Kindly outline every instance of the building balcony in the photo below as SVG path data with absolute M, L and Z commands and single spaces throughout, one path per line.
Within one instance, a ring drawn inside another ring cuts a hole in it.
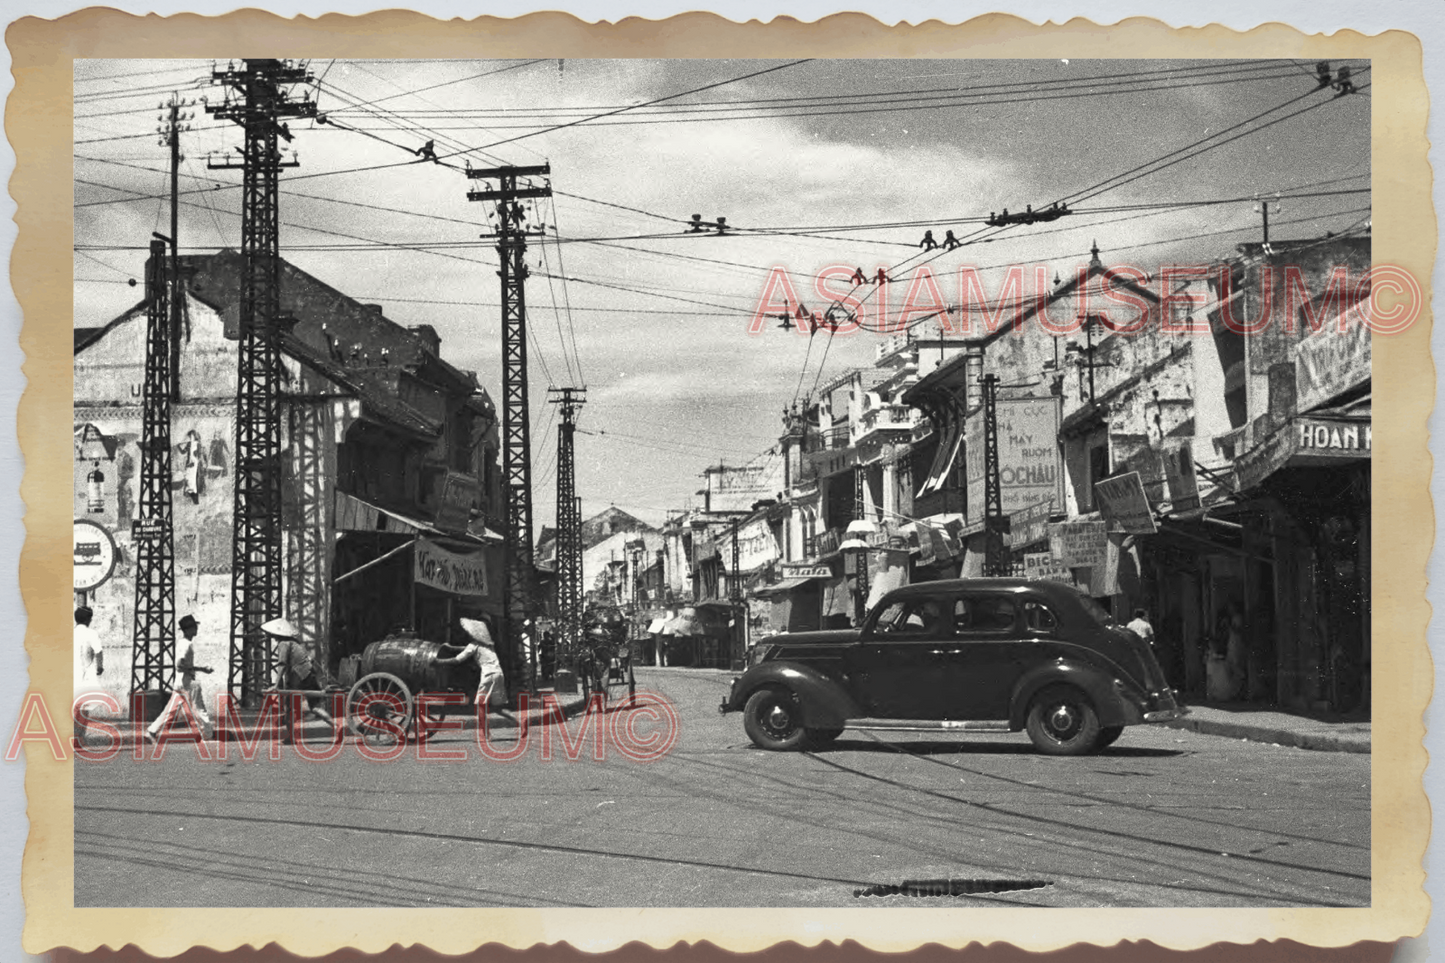
M 894 432 L 911 433 L 921 418 L 921 412 L 917 409 L 902 404 L 888 404 L 870 410 L 864 413 L 855 425 L 850 442 L 855 445 L 863 443 L 879 432 L 889 433 Z

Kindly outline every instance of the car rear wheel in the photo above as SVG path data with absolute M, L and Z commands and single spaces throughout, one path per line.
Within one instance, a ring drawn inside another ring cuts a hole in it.
M 1102 732 L 1097 714 L 1088 697 L 1078 689 L 1067 686 L 1056 686 L 1045 690 L 1034 697 L 1028 714 L 1026 727 L 1029 737 L 1042 753 L 1054 755 L 1082 755 L 1094 750 L 1097 746 Z
M 1101 729 L 1099 738 L 1096 744 L 1096 749 L 1102 749 L 1114 743 L 1120 736 L 1124 730 L 1124 726 L 1110 726 Z
M 834 728 L 824 729 L 812 728 L 807 730 L 807 738 L 808 748 L 816 750 L 826 749 L 832 745 L 843 732 L 842 728 Z
M 751 741 L 760 748 L 775 751 L 798 750 L 804 746 L 809 732 L 802 726 L 801 708 L 795 695 L 789 690 L 777 688 L 766 688 L 753 693 L 747 700 L 744 710 L 744 729 Z

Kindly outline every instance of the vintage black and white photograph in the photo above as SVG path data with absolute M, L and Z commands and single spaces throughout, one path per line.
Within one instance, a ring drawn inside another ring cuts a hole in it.
M 1371 339 L 1412 321 L 1379 296 L 1415 282 L 1371 257 L 1371 61 L 1364 59 L 800 59 L 80 59 L 74 61 L 74 907 L 1338 908 L 1371 906 Z

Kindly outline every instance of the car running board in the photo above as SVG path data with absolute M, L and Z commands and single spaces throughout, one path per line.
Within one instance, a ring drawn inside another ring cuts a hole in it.
M 1004 732 L 1010 731 L 1009 722 L 1002 720 L 902 720 L 866 718 L 848 721 L 846 725 L 848 729 L 928 732 L 933 731 L 981 731 Z

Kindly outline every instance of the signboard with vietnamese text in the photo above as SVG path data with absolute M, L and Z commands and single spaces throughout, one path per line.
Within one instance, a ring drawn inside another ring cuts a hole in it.
M 1371 333 L 1364 316 L 1368 303 L 1367 297 L 1351 306 L 1343 316 L 1343 331 L 1336 318 L 1328 317 L 1318 330 L 1311 332 L 1298 342 L 1296 354 L 1296 405 L 1299 412 L 1307 412 L 1324 404 L 1339 395 L 1358 387 L 1371 379 Z
M 1075 521 L 1050 524 L 1051 554 L 1064 568 L 1083 568 L 1103 565 L 1106 559 L 1107 547 L 1106 524 L 1101 521 Z
M 996 409 L 1001 507 L 1004 514 L 1013 514 L 1044 502 L 1064 504 L 1063 477 L 1058 439 L 1060 398 L 1050 396 L 1043 398 L 998 399 Z M 969 416 L 965 447 L 965 469 L 970 523 L 982 518 L 985 506 L 984 438 L 982 413 L 977 411 Z
M 1052 499 L 1011 515 L 1009 532 L 1005 537 L 1005 544 L 1014 548 L 1029 545 L 1046 540 L 1049 536 L 1049 519 L 1053 511 L 1053 504 Z
M 448 532 L 463 532 L 467 530 L 470 520 L 470 511 L 480 491 L 480 484 L 475 477 L 461 473 L 448 471 L 444 478 L 437 511 L 433 522 L 437 529 Z
M 1158 530 L 1138 472 L 1131 472 L 1095 483 L 1095 491 L 1102 512 L 1116 531 L 1132 534 L 1154 534 Z
M 469 553 L 455 552 L 424 538 L 418 538 L 414 544 L 414 579 L 417 584 L 425 585 L 455 595 L 479 596 L 488 594 L 485 555 L 480 551 Z
M 755 463 L 739 467 L 717 466 L 705 470 L 706 485 L 704 492 L 706 510 L 710 512 L 749 512 L 757 502 L 777 498 L 784 486 L 784 462 L 781 456 L 772 456 Z
M 777 559 L 780 555 L 776 539 L 765 519 L 755 519 L 737 530 L 737 554 L 739 570 L 743 572 L 753 571 Z M 731 572 L 733 563 L 731 533 L 721 536 L 720 543 L 724 571 Z

